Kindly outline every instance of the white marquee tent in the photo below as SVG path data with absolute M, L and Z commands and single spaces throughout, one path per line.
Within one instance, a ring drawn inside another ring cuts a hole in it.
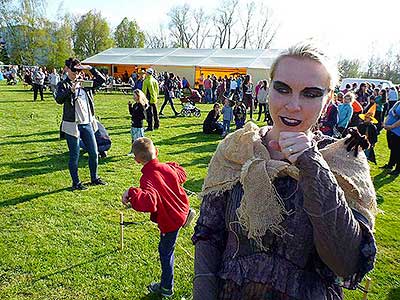
M 279 54 L 282 50 L 274 49 L 261 49 L 257 50 L 243 49 L 199 49 L 177 48 L 111 48 L 84 60 L 83 63 L 101 66 L 107 66 L 111 74 L 118 76 L 126 71 L 130 73 L 139 69 L 151 67 L 155 69 L 159 72 L 167 71 L 186 78 L 192 83 L 200 76 L 200 73 L 209 74 L 215 74 L 218 76 L 239 73 L 243 74 L 247 73 L 252 75 L 253 82 L 269 77 L 269 70 L 273 61 Z

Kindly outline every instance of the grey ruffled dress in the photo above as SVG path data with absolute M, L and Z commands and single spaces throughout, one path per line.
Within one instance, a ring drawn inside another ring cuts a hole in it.
M 316 147 L 309 149 L 300 156 L 296 163 L 301 175 L 298 181 L 288 176 L 278 177 L 273 183 L 276 190 L 284 202 L 286 210 L 291 212 L 281 224 L 285 230 L 281 235 L 267 232 L 263 239 L 263 249 L 259 248 L 256 242 L 247 238 L 246 232 L 238 222 L 236 210 L 240 205 L 243 194 L 243 187 L 239 182 L 231 189 L 219 195 L 212 193 L 205 196 L 201 205 L 200 214 L 192 240 L 195 245 L 195 273 L 193 295 L 195 300 L 229 299 L 234 300 L 259 299 L 296 300 L 336 300 L 343 299 L 342 287 L 355 290 L 366 273 L 373 269 L 376 253 L 376 244 L 367 219 L 358 212 L 348 207 L 342 190 L 337 184 L 331 171 L 327 169 L 319 150 L 335 140 L 326 138 L 317 143 Z

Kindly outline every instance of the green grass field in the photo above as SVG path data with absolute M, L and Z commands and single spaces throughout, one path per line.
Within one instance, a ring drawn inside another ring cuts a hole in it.
M 62 109 L 47 92 L 44 102 L 32 102 L 33 94 L 21 85 L 14 87 L 6 86 L 4 80 L 0 86 L 0 299 L 154 299 L 146 293 L 146 285 L 159 278 L 160 271 L 157 248 L 158 242 L 158 228 L 148 220 L 148 215 L 125 210 L 120 203 L 121 193 L 133 183 L 138 184 L 141 167 L 126 155 L 130 149 L 130 124 L 127 103 L 131 96 L 120 94 L 99 94 L 95 96 L 96 114 L 108 130 L 113 142 L 108 158 L 100 160 L 99 174 L 110 185 L 91 187 L 87 192 L 69 192 L 71 182 L 68 169 L 68 155 L 66 142 L 58 139 Z M 378 196 L 379 207 L 386 212 L 378 217 L 376 227 L 376 236 L 379 252 L 375 269 L 370 275 L 372 279 L 372 289 L 368 299 L 400 299 L 400 241 L 398 237 L 400 226 L 400 178 L 391 177 L 372 164 L 371 170 Z M 209 161 L 219 141 L 219 137 L 203 135 L 201 125 L 211 105 L 199 105 L 202 111 L 202 118 L 173 118 L 169 106 L 165 111 L 166 117 L 161 119 L 161 129 L 148 134 L 159 148 L 160 161 L 177 161 L 187 169 L 188 179 L 184 186 L 195 193 L 200 191 Z M 175 294 L 173 299 L 191 299 L 194 249 L 190 240 L 193 230 L 193 226 L 181 231 L 176 248 L 175 281 Z M 131 225 L 125 229 L 125 251 L 119 252 L 119 211 L 124 211 L 126 221 L 142 221 L 141 225 Z M 387 161 L 388 155 L 386 140 L 382 134 L 376 149 L 378 164 L 382 165 Z M 81 158 L 79 173 L 83 183 L 90 180 L 86 154 Z M 346 299 L 362 299 L 361 291 L 346 292 Z M 198 210 L 200 201 L 195 197 L 191 197 L 191 205 Z

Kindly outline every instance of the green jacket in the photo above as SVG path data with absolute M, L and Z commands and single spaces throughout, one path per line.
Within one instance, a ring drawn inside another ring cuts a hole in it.
M 159 93 L 159 86 L 157 81 L 153 76 L 149 75 L 147 75 L 143 83 L 142 90 L 148 99 L 150 104 L 156 104 L 157 102 L 158 97 Z

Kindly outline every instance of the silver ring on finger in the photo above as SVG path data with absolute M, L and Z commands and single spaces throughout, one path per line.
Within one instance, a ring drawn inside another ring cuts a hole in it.
M 294 149 L 293 151 L 293 148 L 289 147 L 288 149 L 289 153 L 293 153 Z

